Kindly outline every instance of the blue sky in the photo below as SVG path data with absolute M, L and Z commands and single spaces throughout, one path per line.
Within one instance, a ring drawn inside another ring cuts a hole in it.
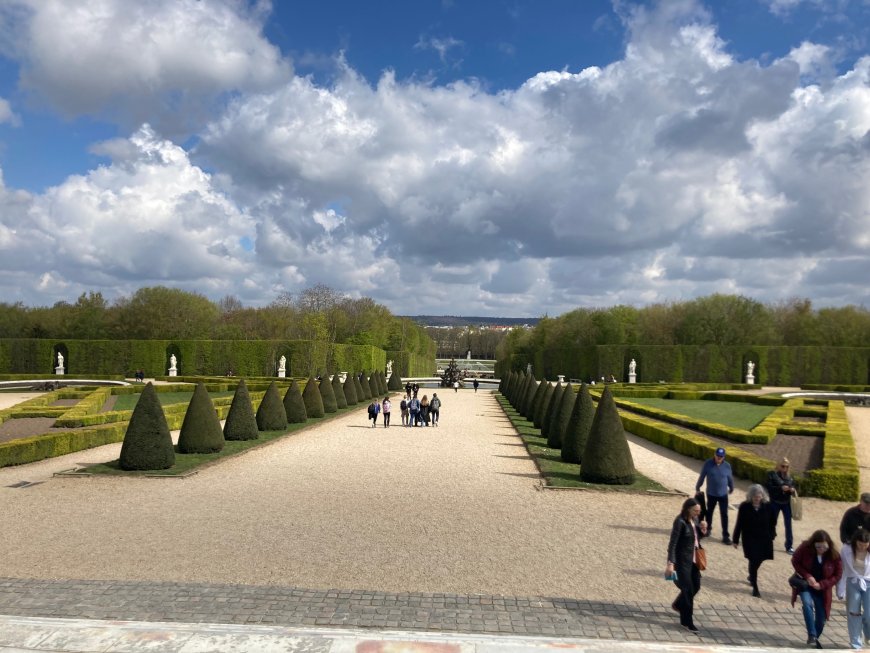
M 870 2 L 866 0 L 671 0 L 664 2 L 532 0 L 301 3 L 230 0 L 4 0 L 0 13 L 0 300 L 45 306 L 95 289 L 117 299 L 144 285 L 169 285 L 258 305 L 318 283 L 384 303 L 395 312 L 506 315 L 558 314 L 576 307 L 677 301 L 714 292 L 739 293 L 767 302 L 807 296 L 818 305 L 868 304 L 870 267 L 870 87 Z

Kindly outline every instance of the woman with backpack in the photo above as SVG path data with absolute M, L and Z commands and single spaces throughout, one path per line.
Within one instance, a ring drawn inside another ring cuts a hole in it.
M 388 396 L 385 396 L 382 403 L 382 409 L 381 411 L 383 414 L 384 427 L 386 428 L 390 426 L 391 403 Z
M 441 402 L 437 395 L 437 393 L 433 393 L 433 397 L 429 404 L 429 410 L 431 421 L 433 426 L 438 426 L 438 422 L 440 414 L 440 410 Z
M 376 427 L 377 418 L 380 411 L 380 405 L 376 398 L 368 405 L 368 416 L 371 421 L 372 419 L 372 428 Z

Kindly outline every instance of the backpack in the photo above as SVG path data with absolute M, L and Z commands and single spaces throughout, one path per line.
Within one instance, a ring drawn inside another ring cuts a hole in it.
M 441 405 L 440 399 L 436 398 L 430 402 L 430 410 L 434 410 L 436 411 L 440 409 L 440 405 Z
M 407 409 L 407 401 L 403 399 L 402 399 L 400 403 L 400 409 L 403 410 Z

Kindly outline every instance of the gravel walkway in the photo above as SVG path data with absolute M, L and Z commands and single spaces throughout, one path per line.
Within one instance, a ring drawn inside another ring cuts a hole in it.
M 4 551 L 3 576 L 21 578 L 180 581 L 350 589 L 396 592 L 558 596 L 609 601 L 671 601 L 675 594 L 673 585 L 662 580 L 668 533 L 683 497 L 615 494 L 605 492 L 540 490 L 537 471 L 491 393 L 443 392 L 442 425 L 438 428 L 368 428 L 364 408 L 207 469 L 188 479 L 51 478 L 54 471 L 117 457 L 120 444 L 0 471 L 0 550 Z M 708 543 L 710 568 L 705 574 L 700 603 L 740 606 L 750 600 L 742 554 L 717 542 Z M 682 492 L 692 492 L 700 463 L 631 436 L 636 467 L 645 474 Z M 779 539 L 776 558 L 760 569 L 761 602 L 785 607 L 789 562 Z M 820 527 L 836 533 L 841 514 L 850 504 L 806 499 L 804 521 L 795 523 L 797 539 Z M 861 453 L 870 432 L 870 408 L 847 410 Z M 33 483 L 24 489 L 8 487 L 22 481 Z

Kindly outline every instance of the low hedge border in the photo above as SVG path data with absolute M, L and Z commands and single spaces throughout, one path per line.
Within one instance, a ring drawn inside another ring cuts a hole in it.
M 823 464 L 821 469 L 811 470 L 807 473 L 803 486 L 804 494 L 847 501 L 855 501 L 860 491 L 860 477 L 856 450 L 846 414 L 844 401 L 829 401 L 824 441 Z

